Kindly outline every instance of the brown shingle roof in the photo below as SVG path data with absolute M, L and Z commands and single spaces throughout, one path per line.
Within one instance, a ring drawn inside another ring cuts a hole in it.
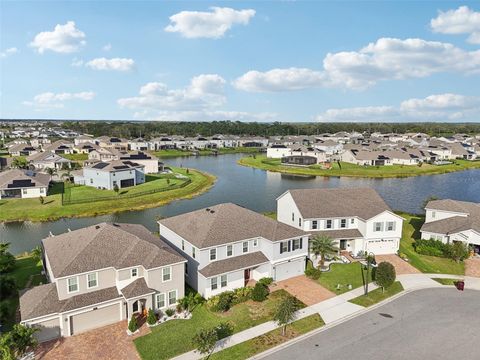
M 455 212 L 467 215 L 468 216 L 456 216 L 427 223 L 422 226 L 421 231 L 445 234 L 450 234 L 466 230 L 472 229 L 480 233 L 480 204 L 476 203 L 446 199 L 444 200 L 435 200 L 431 201 L 427 204 L 426 209 Z
M 279 222 L 263 215 L 237 205 L 232 203 L 225 203 L 160 220 L 159 223 L 173 231 L 198 248 L 203 248 L 259 237 L 274 241 L 282 240 L 296 237 L 306 235 L 303 231 Z
M 144 278 L 142 277 L 132 282 L 128 285 L 125 287 L 121 289 L 121 292 L 126 299 L 128 299 L 144 295 L 155 293 L 155 290 L 150 289 L 146 283 Z
M 314 235 L 318 235 L 327 236 L 333 239 L 348 239 L 359 238 L 363 238 L 363 236 L 358 229 L 343 229 L 339 230 L 326 230 L 318 231 L 312 230 L 312 234 Z
M 17 169 L 8 170 L 0 173 L 0 188 L 7 188 L 9 184 L 13 185 L 13 180 L 31 180 L 35 187 L 46 187 L 50 182 L 50 177 L 48 174 L 36 172 Z
M 260 251 L 251 253 L 230 258 L 213 262 L 203 268 L 199 270 L 199 273 L 208 278 L 209 277 L 230 272 L 247 268 L 270 262 L 269 261 L 266 256 Z

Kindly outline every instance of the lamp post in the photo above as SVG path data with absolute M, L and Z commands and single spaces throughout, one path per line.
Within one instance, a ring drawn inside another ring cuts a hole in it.
M 369 270 L 371 265 L 371 260 L 374 259 L 374 255 L 371 251 L 367 256 L 367 269 L 365 283 L 365 295 L 368 295 L 369 274 Z

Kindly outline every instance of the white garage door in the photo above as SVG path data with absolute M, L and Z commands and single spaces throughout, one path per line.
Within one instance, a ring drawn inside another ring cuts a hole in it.
M 70 323 L 71 335 L 73 335 L 96 328 L 104 326 L 120 321 L 120 304 L 116 304 L 108 306 L 76 315 L 70 316 Z
M 300 258 L 302 259 L 297 259 L 287 262 L 279 264 L 274 266 L 274 280 L 279 281 L 304 274 L 305 264 L 305 258 Z
M 59 318 L 42 322 L 33 325 L 31 326 L 40 330 L 34 334 L 36 338 L 37 338 L 39 342 L 43 342 L 54 339 L 60 337 L 60 324 Z
M 371 252 L 375 254 L 376 255 L 391 254 L 395 254 L 397 252 L 398 248 L 397 243 L 398 245 L 398 240 L 378 239 L 380 240 L 376 240 L 368 241 L 367 246 L 367 252 Z

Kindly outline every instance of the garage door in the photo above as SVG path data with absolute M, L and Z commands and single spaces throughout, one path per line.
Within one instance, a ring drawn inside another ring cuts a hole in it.
M 73 335 L 96 328 L 104 326 L 120 321 L 120 304 L 115 304 L 105 307 L 99 308 L 95 310 L 90 311 L 76 315 L 70 316 L 70 324 L 71 334 Z
M 397 240 L 379 239 L 380 240 L 376 240 L 368 241 L 367 246 L 367 251 L 373 253 L 377 255 L 389 254 L 393 254 L 397 252 L 398 249 L 397 244 Z
M 39 331 L 35 333 L 35 337 L 37 338 L 39 342 L 42 342 L 58 338 L 60 337 L 60 324 L 59 317 L 55 319 L 46 321 L 32 325 L 32 327 L 39 329 Z
M 275 265 L 274 270 L 274 280 L 279 281 L 287 279 L 293 277 L 301 275 L 304 273 L 305 265 L 305 258 L 300 258 L 302 259 L 297 259 L 287 262 Z

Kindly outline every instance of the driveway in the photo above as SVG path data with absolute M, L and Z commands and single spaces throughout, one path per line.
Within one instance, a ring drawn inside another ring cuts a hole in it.
M 270 287 L 271 291 L 283 289 L 299 299 L 301 301 L 308 306 L 315 304 L 322 301 L 336 296 L 337 295 L 323 287 L 318 283 L 314 280 L 310 279 L 303 275 L 295 277 L 286 280 L 280 281 Z
M 480 277 L 480 258 L 478 257 L 475 257 L 465 260 L 465 275 L 468 276 L 476 277 Z
M 126 320 L 111 325 L 96 329 L 77 335 L 40 344 L 36 352 L 36 359 L 53 360 L 63 360 L 67 359 L 84 360 L 114 360 L 136 360 L 140 359 L 132 340 L 137 337 L 147 334 L 150 330 L 146 325 L 142 326 L 139 334 L 131 337 L 126 334 L 127 324 Z
M 398 256 L 393 254 L 389 254 L 391 255 L 375 255 L 375 259 L 377 263 L 377 264 L 384 261 L 391 263 L 395 268 L 396 272 L 396 275 L 409 274 L 413 274 L 420 273 L 420 271 L 407 262 L 403 260 Z

